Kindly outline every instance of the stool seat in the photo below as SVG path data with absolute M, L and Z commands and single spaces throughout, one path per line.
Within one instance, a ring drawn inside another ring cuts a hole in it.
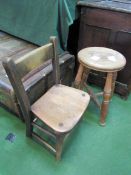
M 126 60 L 124 56 L 120 53 L 112 49 L 107 48 L 103 47 L 89 47 L 84 49 L 83 48 L 80 52 L 79 50 L 78 56 L 79 62 L 84 66 L 90 69 L 97 70 L 95 71 L 108 72 L 113 72 L 121 70 L 125 65 L 126 64 Z

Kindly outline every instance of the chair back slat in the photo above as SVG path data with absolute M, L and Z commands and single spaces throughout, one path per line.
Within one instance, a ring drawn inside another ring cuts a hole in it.
M 53 58 L 53 45 L 54 44 L 50 43 L 49 44 L 42 46 L 32 51 L 20 58 L 15 60 L 15 64 L 19 74 L 20 78 L 22 78 L 26 75 L 33 70 L 38 68 L 46 61 Z

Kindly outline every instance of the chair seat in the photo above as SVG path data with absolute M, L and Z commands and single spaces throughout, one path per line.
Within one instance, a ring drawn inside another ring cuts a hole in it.
M 56 132 L 61 133 L 65 133 L 70 131 L 78 122 L 82 116 L 85 110 L 88 105 L 90 98 L 90 97 L 87 93 L 77 89 L 72 88 L 67 86 L 61 85 L 60 84 L 54 86 L 50 89 L 38 100 L 31 106 L 31 111 L 41 120 L 45 123 Z
M 78 58 L 81 64 L 88 68 L 98 71 L 107 72 L 113 72 L 121 70 L 125 65 L 126 64 L 126 60 L 122 54 L 112 49 L 107 48 L 103 47 L 90 47 L 88 48 L 82 49 L 78 54 Z

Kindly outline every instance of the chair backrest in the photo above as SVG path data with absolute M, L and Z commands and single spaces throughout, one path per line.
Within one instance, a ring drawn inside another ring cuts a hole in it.
M 14 89 L 15 93 L 16 96 L 20 105 L 25 121 L 30 117 L 30 104 L 29 99 L 24 88 L 24 86 L 22 80 L 24 77 L 32 71 L 36 69 L 39 69 L 44 62 L 50 59 L 52 59 L 53 73 L 55 84 L 59 84 L 60 80 L 59 65 L 59 59 L 57 53 L 57 41 L 56 37 L 51 37 L 50 39 L 50 43 L 46 45 L 40 47 L 21 57 L 15 60 L 8 58 L 2 62 L 5 69 L 9 79 Z

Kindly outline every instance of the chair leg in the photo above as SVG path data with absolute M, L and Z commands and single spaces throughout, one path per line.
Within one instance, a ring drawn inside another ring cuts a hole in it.
M 28 137 L 32 137 L 33 128 L 31 120 L 27 120 L 29 121 L 26 121 L 26 136 Z
M 64 141 L 65 135 L 60 135 L 56 136 L 56 160 L 60 160 L 61 158 L 62 150 Z
M 112 91 L 112 86 L 113 74 L 114 73 L 110 72 L 108 73 L 107 74 L 106 83 L 105 84 L 104 91 L 103 100 L 101 108 L 101 112 L 100 123 L 103 127 L 105 124 L 105 120 L 107 115 L 109 103 L 111 97 Z

